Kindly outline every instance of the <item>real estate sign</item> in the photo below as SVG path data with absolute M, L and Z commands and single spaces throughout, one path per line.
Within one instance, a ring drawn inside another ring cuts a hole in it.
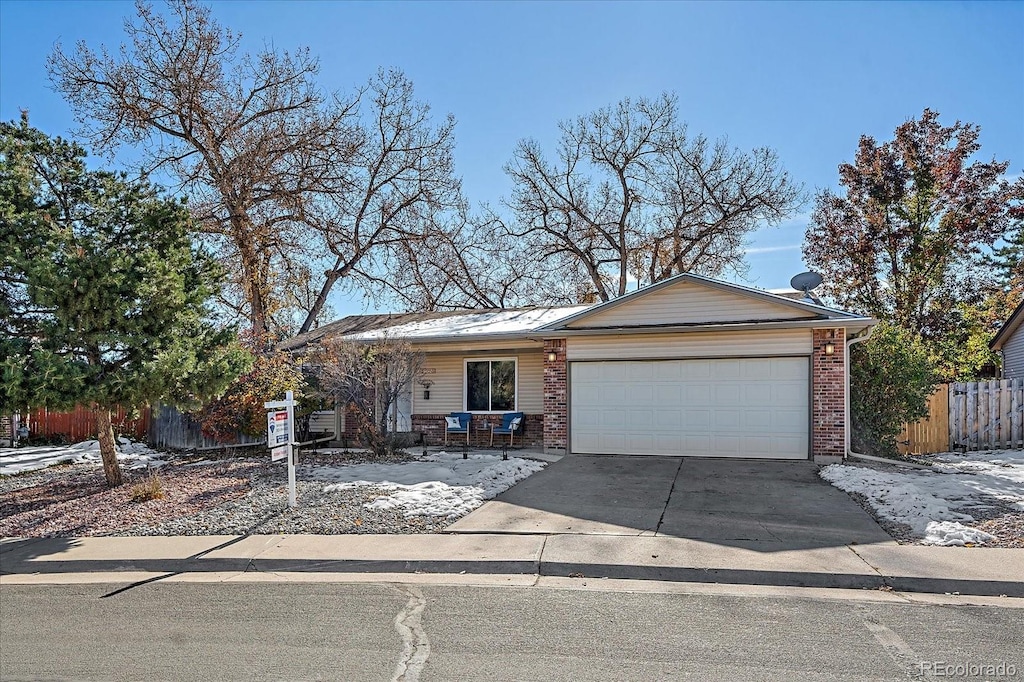
M 288 462 L 289 496 L 289 507 L 295 507 L 297 503 L 296 488 L 294 437 L 293 431 L 295 402 L 293 392 L 288 390 L 284 401 L 273 401 L 264 403 L 267 410 L 268 436 L 267 442 L 270 449 L 272 462 L 287 458 Z
M 267 413 L 268 423 L 268 447 L 272 449 L 290 443 L 290 433 L 289 414 L 287 410 L 273 410 Z

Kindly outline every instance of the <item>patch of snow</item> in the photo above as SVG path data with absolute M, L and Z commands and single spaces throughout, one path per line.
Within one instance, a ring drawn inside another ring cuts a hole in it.
M 580 312 L 592 306 L 585 305 L 564 307 L 541 307 L 518 310 L 506 310 L 471 313 L 409 323 L 348 335 L 344 338 L 354 340 L 376 340 L 386 336 L 394 338 L 419 338 L 521 333 L 530 332 L 540 327 Z
M 1008 480 L 1019 484 L 1024 485 L 1024 450 L 1008 451 L 1004 450 L 961 453 L 941 453 L 927 458 L 935 460 L 935 469 L 951 472 L 963 472 L 980 473 Z
M 993 541 L 994 536 L 968 525 L 976 519 L 964 510 L 983 508 L 994 498 L 1024 510 L 1024 451 L 989 451 L 966 453 L 944 453 L 931 457 L 936 463 L 931 470 L 882 471 L 866 466 L 832 465 L 821 470 L 820 476 L 840 489 L 863 495 L 880 516 L 906 525 L 927 544 L 948 545 L 980 544 Z
M 485 500 L 490 499 L 532 474 L 544 468 L 546 463 L 515 457 L 503 461 L 499 455 L 474 454 L 463 460 L 462 455 L 439 452 L 414 462 L 398 463 L 371 463 L 332 467 L 315 467 L 310 472 L 314 479 L 333 482 L 323 489 L 327 492 L 363 486 L 371 486 L 384 489 L 389 492 L 364 505 L 371 509 L 402 509 L 407 517 L 418 516 L 431 516 L 457 518 L 482 505 Z
M 953 521 L 928 522 L 925 532 L 924 539 L 925 544 L 952 546 L 964 546 L 968 544 L 982 544 L 993 541 L 996 537 L 978 529 L 969 527 Z
M 12 475 L 41 469 L 58 464 L 93 464 L 102 462 L 98 440 L 88 440 L 76 444 L 56 446 L 42 446 L 0 450 L 0 475 Z M 163 458 L 165 454 L 153 450 L 144 444 L 120 437 L 116 446 L 118 458 L 129 470 L 161 467 L 167 463 Z

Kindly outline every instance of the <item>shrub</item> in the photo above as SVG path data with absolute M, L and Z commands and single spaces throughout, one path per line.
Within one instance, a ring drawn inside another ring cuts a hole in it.
M 929 358 L 929 352 L 918 335 L 884 322 L 876 326 L 870 340 L 851 347 L 851 378 L 852 446 L 855 451 L 890 457 L 897 455 L 896 439 L 904 424 L 927 416 L 927 401 L 939 381 Z
M 140 503 L 164 498 L 165 494 L 162 486 L 162 482 L 155 470 L 151 470 L 146 478 L 137 484 L 133 486 L 130 492 L 130 499 L 134 502 Z
M 252 436 L 258 436 L 266 433 L 266 410 L 263 402 L 282 399 L 286 391 L 291 390 L 299 393 L 304 385 L 302 373 L 287 354 L 279 352 L 259 353 L 253 352 L 252 369 L 235 380 L 220 397 L 207 403 L 197 416 L 204 434 L 221 442 L 232 442 L 239 432 Z

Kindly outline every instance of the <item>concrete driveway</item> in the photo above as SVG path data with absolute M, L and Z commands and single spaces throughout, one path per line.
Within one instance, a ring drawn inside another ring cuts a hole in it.
M 893 541 L 864 510 L 846 494 L 818 478 L 816 465 L 808 462 L 690 458 L 569 455 L 522 482 L 452 525 L 449 532 L 466 533 L 485 532 L 669 536 L 772 551 Z

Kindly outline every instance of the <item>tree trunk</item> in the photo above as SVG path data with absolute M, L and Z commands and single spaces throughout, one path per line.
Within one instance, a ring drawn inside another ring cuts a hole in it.
M 110 417 L 110 411 L 104 408 L 96 408 L 94 412 L 96 417 L 96 424 L 104 472 L 108 486 L 112 488 L 119 486 L 123 483 L 120 467 L 116 456 L 115 439 Z

